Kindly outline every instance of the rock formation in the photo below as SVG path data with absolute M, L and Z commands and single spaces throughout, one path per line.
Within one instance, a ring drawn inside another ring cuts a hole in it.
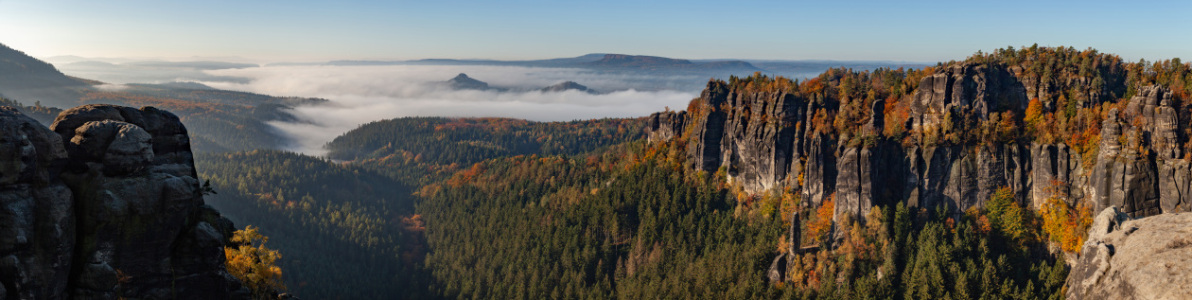
M 223 248 L 234 229 L 231 222 L 203 203 L 202 194 L 193 164 L 187 131 L 175 115 L 149 107 L 140 109 L 103 105 L 89 105 L 71 109 L 61 113 L 49 129 L 11 109 L 0 107 L 0 220 L 0 299 L 118 299 L 222 299 L 247 297 L 247 290 L 225 270 Z
M 455 77 L 444 82 L 445 86 L 454 90 L 488 90 L 503 91 L 506 89 L 492 87 L 487 83 L 470 77 L 464 73 L 460 73 Z
M 1090 230 L 1088 239 L 1082 248 L 1080 260 L 1074 265 L 1067 281 L 1067 299 L 1185 299 L 1192 294 L 1192 213 L 1171 213 L 1134 220 L 1114 207 L 1109 207 L 1097 216 Z
M 668 140 L 676 136 L 681 134 L 684 127 L 684 121 L 686 117 L 686 111 L 675 112 L 668 111 L 659 113 L 652 114 L 648 120 L 649 132 L 647 139 L 650 141 L 657 141 Z
M 835 195 L 835 221 L 862 220 L 872 207 L 901 202 L 916 208 L 944 207 L 957 214 L 971 207 L 982 207 L 999 188 L 1008 187 L 1022 205 L 1037 209 L 1050 197 L 1059 195 L 1070 201 L 1086 201 L 1094 210 L 1116 207 L 1133 217 L 1188 211 L 1192 193 L 1192 170 L 1184 152 L 1190 118 L 1177 113 L 1189 109 L 1177 101 L 1170 90 L 1156 85 L 1140 86 L 1134 95 L 1118 104 L 1106 103 L 1097 148 L 1084 154 L 1064 143 L 1064 136 L 1046 144 L 1021 138 L 998 142 L 965 139 L 981 124 L 1023 115 L 1031 97 L 1053 95 L 1052 90 L 1064 88 L 1017 77 L 1018 70 L 997 64 L 963 62 L 937 68 L 919 81 L 916 89 L 900 101 L 908 101 L 905 126 L 908 139 L 894 140 L 881 135 L 888 123 L 883 99 L 875 99 L 869 107 L 844 107 L 845 101 L 830 101 L 759 79 L 737 79 L 737 84 L 713 80 L 685 112 L 659 112 L 649 117 L 648 136 L 654 142 L 680 138 L 687 148 L 689 168 L 710 172 L 723 171 L 728 181 L 754 193 L 777 189 L 800 195 L 806 206 L 817 207 L 830 196 Z M 832 115 L 847 113 L 861 115 L 854 129 L 832 132 Z M 1078 88 L 1080 104 L 1110 101 L 1107 89 Z M 1089 87 L 1088 80 L 1073 80 L 1072 86 Z M 1097 83 L 1123 81 L 1107 77 Z
M 1010 187 L 1023 203 L 1037 208 L 1049 194 L 1062 192 L 1074 199 L 1088 199 L 1099 209 L 1117 205 L 1133 217 L 1188 210 L 1192 170 L 1182 151 L 1178 129 L 1186 124 L 1177 117 L 1170 91 L 1159 86 L 1144 86 L 1127 102 L 1125 111 L 1111 110 L 1102 124 L 1100 149 L 1095 164 L 1087 169 L 1080 154 L 1064 143 L 929 143 L 930 135 L 944 135 L 972 128 L 946 128 L 945 123 L 980 122 L 1000 112 L 1024 110 L 1028 95 L 1039 91 L 1026 87 L 1004 68 L 959 63 L 923 78 L 914 94 L 908 123 L 920 142 L 912 145 L 881 139 L 868 140 L 857 136 L 831 136 L 811 127 L 811 115 L 826 106 L 820 101 L 786 93 L 737 89 L 717 80 L 710 83 L 690 111 L 651 114 L 648 135 L 653 142 L 677 137 L 686 140 L 691 168 L 712 172 L 724 167 L 729 180 L 742 183 L 747 191 L 758 192 L 778 187 L 790 188 L 815 205 L 835 192 L 838 202 L 838 214 L 863 214 L 868 207 L 902 201 L 917 207 L 947 206 L 956 211 L 983 204 L 999 187 Z M 874 102 L 869 122 L 854 134 L 863 135 L 882 130 L 881 100 Z
M 542 88 L 543 89 L 538 90 L 545 93 L 554 92 L 562 92 L 570 90 L 574 90 L 583 92 L 591 94 L 598 94 L 598 92 L 578 83 L 571 81 L 566 81 L 557 84 Z

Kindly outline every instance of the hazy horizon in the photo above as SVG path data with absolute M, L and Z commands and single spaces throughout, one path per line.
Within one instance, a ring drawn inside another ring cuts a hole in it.
M 251 79 L 244 82 L 200 82 L 215 88 L 281 96 L 317 97 L 331 100 L 328 104 L 295 107 L 291 112 L 300 120 L 296 122 L 269 122 L 294 142 L 286 149 L 312 155 L 325 155 L 324 143 L 366 122 L 412 116 L 469 117 L 501 117 L 525 119 L 535 121 L 565 121 L 614 117 L 642 117 L 669 107 L 682 108 L 699 92 L 668 89 L 653 91 L 640 91 L 629 87 L 640 80 L 679 81 L 700 80 L 686 77 L 654 79 L 622 74 L 600 74 L 578 69 L 493 66 L 400 66 L 279 66 L 207 71 L 210 75 Z M 511 91 L 457 90 L 438 84 L 465 72 L 471 77 Z M 593 94 L 577 91 L 541 92 L 537 89 L 563 81 L 575 81 L 606 93 Z
M 418 57 L 385 59 L 387 58 L 341 58 L 331 57 L 320 59 L 305 59 L 285 60 L 228 55 L 222 56 L 87 56 L 68 54 L 45 56 L 35 55 L 25 52 L 33 57 L 54 64 L 93 61 L 117 64 L 160 61 L 165 62 L 225 62 L 255 64 L 261 65 L 293 63 L 300 64 L 315 64 L 342 61 L 408 62 L 431 60 L 488 61 L 513 62 L 573 58 L 596 54 L 609 54 L 639 56 L 662 57 L 672 59 L 698 61 L 733 61 L 737 60 L 751 62 L 873 62 L 903 64 L 934 64 L 941 61 L 922 61 L 887 59 L 826 59 L 816 58 L 794 59 L 761 59 L 726 57 L 702 58 L 676 57 L 647 53 L 599 52 L 584 53 L 569 55 L 560 55 L 514 59 L 506 59 L 475 57 Z M 17 50 L 22 49 L 8 45 Z M 1031 45 L 1016 45 L 1016 47 Z M 983 49 L 979 51 L 989 51 Z M 962 59 L 967 56 L 957 58 Z

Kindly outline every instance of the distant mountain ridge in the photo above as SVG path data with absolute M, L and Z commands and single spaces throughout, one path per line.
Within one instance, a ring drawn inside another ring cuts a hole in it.
M 540 67 L 578 68 L 606 70 L 678 71 L 716 71 L 729 70 L 750 73 L 756 71 L 766 71 L 742 60 L 706 60 L 696 61 L 655 56 L 616 54 L 595 53 L 569 58 L 561 58 L 537 60 L 518 60 L 510 61 L 479 59 L 427 59 L 396 61 L 374 60 L 339 60 L 322 63 L 286 63 L 268 64 L 272 66 L 291 65 L 321 65 L 344 66 L 396 65 L 484 65 L 507 66 Z
M 755 71 L 764 71 L 758 68 L 747 62 L 739 60 L 731 60 L 700 62 L 694 62 L 690 60 L 682 59 L 675 59 L 662 57 L 616 54 L 606 54 L 602 59 L 585 64 L 597 68 L 612 68 L 633 69 L 656 70 L 675 69 L 680 70 L 697 69 L 716 70 Z
M 81 94 L 79 90 L 86 89 L 90 85 L 96 83 L 67 76 L 51 65 L 30 56 L 22 52 L 0 44 L 0 91 L 6 96 L 27 103 L 38 101 L 50 106 L 71 107 L 78 104 L 77 100 Z
M 926 63 L 897 61 L 861 61 L 839 60 L 777 60 L 755 59 L 681 59 L 658 56 L 605 53 L 593 53 L 575 57 L 531 60 L 454 59 L 439 58 L 408 60 L 336 60 L 324 62 L 298 63 L 285 62 L 268 64 L 264 66 L 312 65 L 356 66 L 377 65 L 485 65 L 541 67 L 579 67 L 583 68 L 600 67 L 666 67 L 689 68 L 693 67 L 708 68 L 733 68 L 763 71 L 780 71 L 798 67 L 812 67 L 819 68 L 834 67 L 867 68 L 877 66 L 926 66 Z

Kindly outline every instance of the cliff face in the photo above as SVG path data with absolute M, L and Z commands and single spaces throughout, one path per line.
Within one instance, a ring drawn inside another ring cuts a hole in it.
M 0 108 L 0 186 L 0 299 L 62 299 L 170 298 L 223 299 L 247 295 L 241 284 L 224 270 L 223 248 L 234 229 L 231 223 L 203 203 L 201 190 L 194 168 L 187 132 L 175 115 L 149 107 L 138 109 L 101 105 L 89 105 L 64 111 L 49 129 L 13 110 Z
M 943 204 L 956 213 L 971 207 L 981 207 L 999 188 L 1008 187 L 1020 202 L 1038 209 L 1050 195 L 1064 195 L 1074 201 L 1086 201 L 1098 210 L 1111 206 L 1122 207 L 1126 214 L 1136 217 L 1188 210 L 1192 174 L 1181 147 L 1187 140 L 1177 129 L 1190 126 L 1176 111 L 1187 110 L 1173 99 L 1169 90 L 1159 86 L 1144 86 L 1123 104 L 1124 112 L 1111 107 L 1100 125 L 1100 141 L 1094 158 L 1083 159 L 1080 152 L 1061 141 L 1042 144 L 1021 138 L 1000 142 L 954 139 L 982 129 L 972 124 L 995 123 L 1001 118 L 1020 118 L 1029 104 L 1028 95 L 1048 94 L 1047 87 L 1016 77 L 1011 69 L 993 64 L 958 63 L 922 77 L 911 95 L 904 123 L 910 138 L 900 141 L 876 135 L 892 123 L 886 119 L 883 99 L 874 101 L 856 131 L 840 134 L 827 134 L 811 125 L 818 111 L 845 111 L 840 105 L 785 92 L 765 92 L 713 80 L 687 111 L 656 113 L 650 117 L 650 140 L 684 139 L 691 168 L 712 172 L 723 168 L 730 182 L 739 182 L 747 191 L 756 192 L 777 188 L 799 194 L 809 205 L 817 206 L 830 195 L 836 195 L 836 218 L 864 216 L 872 206 L 904 202 L 913 207 L 933 208 Z M 1102 91 L 1090 88 L 1081 96 L 1085 104 L 1101 103 Z

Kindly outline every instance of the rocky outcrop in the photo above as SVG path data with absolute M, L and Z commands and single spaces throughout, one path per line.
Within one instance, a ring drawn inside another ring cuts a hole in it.
M 1192 294 L 1192 213 L 1171 213 L 1134 220 L 1113 206 L 1101 212 L 1096 218 L 1090 230 L 1088 239 L 1082 248 L 1080 259 L 1073 267 L 1066 282 L 1068 299 L 1185 299 Z
M 1179 132 L 1179 121 L 1170 91 L 1156 86 L 1139 88 L 1139 93 L 1127 101 L 1124 112 L 1112 109 L 1103 123 L 1101 139 L 1097 162 L 1089 179 L 1092 199 L 1099 208 L 1114 206 L 1120 207 L 1123 212 L 1135 217 L 1155 215 L 1164 212 L 1177 212 L 1188 211 L 1189 187 L 1192 176 L 1189 172 L 1189 163 L 1181 152 Z
M 454 90 L 480 90 L 505 91 L 505 89 L 501 88 L 492 87 L 487 83 L 470 77 L 464 73 L 460 73 L 455 77 L 442 83 L 447 87 Z
M 558 92 L 563 92 L 573 90 L 587 93 L 592 94 L 596 94 L 600 93 L 585 86 L 580 84 L 573 81 L 566 81 L 557 84 L 542 88 L 538 91 L 545 93 Z
M 714 172 L 721 166 L 722 152 L 721 143 L 724 138 L 727 115 L 724 109 L 729 91 L 726 83 L 714 81 L 709 83 L 702 93 L 698 104 L 698 112 L 688 114 L 686 122 L 694 126 L 689 136 L 682 137 L 689 140 L 688 147 L 688 161 L 693 169 Z
M 6 291 L 0 298 L 21 299 L 60 299 L 68 295 L 67 284 L 70 278 L 76 233 L 75 213 L 72 201 L 72 191 L 56 177 L 67 162 L 67 153 L 58 135 L 12 108 L 0 107 L 0 290 Z
M 190 150 L 188 133 L 175 115 L 149 107 L 140 109 L 103 105 L 89 105 L 64 111 L 49 129 L 11 110 L 0 110 L 0 126 L 4 127 L 0 141 L 0 165 L 4 172 L 0 184 L 0 247 L 0 281 L 8 297 L 23 299 L 117 299 L 165 299 L 169 298 L 218 299 L 242 297 L 248 292 L 223 267 L 223 248 L 235 227 L 214 210 L 204 205 Z
M 681 139 L 685 142 L 690 168 L 711 172 L 721 170 L 728 181 L 755 193 L 781 188 L 801 196 L 805 204 L 816 207 L 834 195 L 836 222 L 844 218 L 859 220 L 873 207 L 901 202 L 916 208 L 946 207 L 957 214 L 971 207 L 982 207 L 1000 188 L 1008 188 L 1022 205 L 1037 209 L 1052 197 L 1086 202 L 1097 211 L 1114 205 L 1132 217 L 1187 211 L 1192 193 L 1192 167 L 1186 152 L 1192 107 L 1179 102 L 1168 89 L 1158 86 L 1142 86 L 1124 103 L 1105 103 L 1098 142 L 1069 146 L 1066 137 L 1051 138 L 1044 142 L 1012 137 L 997 141 L 982 141 L 973 134 L 1022 121 L 1031 96 L 1055 96 L 1053 90 L 1075 88 L 1072 104 L 1096 106 L 1124 88 L 1103 86 L 1110 83 L 1123 84 L 1113 71 L 1095 79 L 1039 83 L 1035 77 L 1017 77 L 1021 71 L 996 64 L 958 63 L 940 68 L 921 79 L 912 94 L 897 100 L 904 112 L 888 117 L 884 99 L 839 101 L 786 88 L 765 78 L 733 79 L 731 83 L 712 81 L 686 112 L 663 112 L 650 116 L 649 140 Z M 905 118 L 905 138 L 896 141 L 881 134 L 893 117 Z M 853 126 L 842 131 L 841 119 Z M 832 123 L 835 115 L 847 116 Z
M 1020 110 L 1025 109 L 1028 103 L 1025 88 L 1012 74 L 1002 67 L 973 64 L 958 64 L 949 67 L 942 71 L 922 79 L 914 95 L 912 106 L 911 122 L 915 128 L 927 129 L 939 127 L 952 114 L 964 114 L 973 116 L 984 120 L 990 113 L 1016 109 Z M 930 130 L 920 130 L 925 133 Z
M 944 205 L 959 210 L 981 204 L 1000 187 L 1007 186 L 1025 198 L 1037 177 L 1071 173 L 1065 164 L 1063 170 L 1032 173 L 1032 153 L 1056 148 L 995 144 L 906 146 L 898 142 L 873 139 L 885 124 L 884 101 L 876 100 L 867 108 L 869 117 L 855 136 L 835 136 L 813 127 L 812 115 L 835 109 L 835 104 L 780 91 L 759 91 L 749 88 L 735 88 L 723 82 L 713 80 L 681 119 L 674 113 L 652 114 L 649 136 L 652 141 L 682 136 L 687 142 L 689 161 L 693 168 L 711 172 L 724 167 L 729 181 L 741 183 L 747 191 L 756 192 L 779 187 L 792 188 L 814 207 L 835 194 L 837 217 L 849 216 L 858 220 L 873 206 L 903 201 L 917 207 Z M 993 113 L 1024 109 L 1027 104 L 1025 87 L 1009 72 L 1002 67 L 964 64 L 942 69 L 936 74 L 923 78 L 913 96 L 908 125 L 916 133 L 948 134 L 946 124 L 986 120 Z
M 648 134 L 647 139 L 650 141 L 661 141 L 670 139 L 681 134 L 685 124 L 687 112 L 685 111 L 676 112 L 670 111 L 652 113 L 648 118 Z
M 798 129 L 796 125 L 805 118 L 794 108 L 804 106 L 803 101 L 786 92 L 776 92 L 729 91 L 725 96 L 726 101 L 724 133 L 720 148 L 721 156 L 720 160 L 725 167 L 730 181 L 739 181 L 750 190 L 765 190 L 776 186 L 786 178 L 794 155 L 793 140 Z

